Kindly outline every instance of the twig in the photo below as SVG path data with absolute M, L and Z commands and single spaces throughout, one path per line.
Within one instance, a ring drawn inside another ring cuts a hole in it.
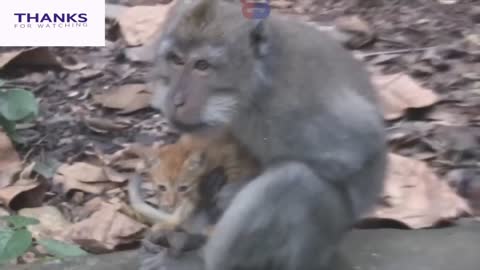
M 438 47 L 436 46 L 433 46 L 429 47 L 415 48 L 403 49 L 386 51 L 382 51 L 367 53 L 361 53 L 362 58 L 363 57 L 367 57 L 380 55 L 395 54 L 401 54 L 415 52 L 419 52 L 427 50 Z

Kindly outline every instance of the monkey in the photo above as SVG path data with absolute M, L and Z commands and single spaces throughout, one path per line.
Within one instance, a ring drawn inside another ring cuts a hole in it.
M 383 118 L 376 94 L 363 64 L 358 61 L 337 41 L 327 34 L 273 12 L 266 19 L 254 20 L 243 17 L 240 5 L 218 0 L 179 1 L 167 16 L 166 23 L 156 44 L 156 52 L 150 85 L 154 94 L 151 105 L 162 113 L 171 125 L 182 132 L 196 136 L 228 130 L 260 164 L 261 172 L 235 195 L 216 224 L 214 230 L 203 248 L 203 257 L 206 270 L 232 270 L 237 269 L 260 270 L 315 270 L 327 268 L 338 244 L 346 233 L 377 201 L 385 179 L 387 146 Z
M 201 184 L 214 170 L 221 169 L 224 174 L 224 182 L 243 184 L 254 177 L 259 171 L 258 164 L 230 134 L 226 133 L 214 141 L 203 138 L 198 138 L 183 134 L 176 143 L 160 147 L 153 156 L 146 157 L 148 176 L 157 188 L 160 209 L 156 209 L 143 201 L 140 191 L 141 178 L 138 174 L 131 178 L 128 187 L 129 198 L 133 209 L 140 213 L 153 223 L 159 225 L 154 227 L 154 230 L 172 228 L 178 226 L 194 212 L 201 204 L 201 195 L 206 196 L 214 194 L 211 185 L 207 187 L 209 191 L 200 191 L 206 186 Z M 144 155 L 147 151 L 141 151 Z

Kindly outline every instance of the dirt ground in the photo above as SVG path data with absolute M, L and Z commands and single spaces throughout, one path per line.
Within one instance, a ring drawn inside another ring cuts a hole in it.
M 433 106 L 408 110 L 402 117 L 387 120 L 390 144 L 392 152 L 427 162 L 437 175 L 455 185 L 460 194 L 472 200 L 480 198 L 480 0 L 459 0 L 451 4 L 438 0 L 359 0 L 331 1 L 309 0 L 272 0 L 271 4 L 283 12 L 322 24 L 327 24 L 340 17 L 348 15 L 357 15 L 368 23 L 374 38 L 355 49 L 371 69 L 388 74 L 404 72 L 439 95 L 439 101 Z M 19 133 L 24 142 L 16 148 L 25 160 L 64 162 L 87 161 L 95 157 L 97 152 L 112 153 L 122 148 L 123 144 L 130 142 L 149 144 L 160 141 L 171 142 L 175 137 L 175 132 L 167 126 L 161 115 L 149 108 L 126 112 L 105 108 L 94 102 L 92 96 L 123 85 L 132 84 L 144 84 L 148 79 L 151 62 L 134 61 L 125 42 L 121 37 L 118 24 L 113 20 L 107 20 L 107 46 L 102 48 L 52 48 L 53 53 L 65 59 L 73 57 L 79 62 L 88 64 L 87 68 L 75 71 L 58 68 L 7 68 L 0 71 L 0 78 L 6 79 L 9 85 L 30 89 L 40 101 L 40 117 L 32 124 L 20 126 Z M 54 205 L 77 199 L 65 195 L 52 185 L 46 199 L 47 203 Z M 111 0 L 107 3 L 130 6 L 141 5 L 153 5 L 166 2 L 159 0 Z M 115 126 L 88 121 L 86 118 L 114 120 Z M 0 53 L 12 49 L 0 48 Z

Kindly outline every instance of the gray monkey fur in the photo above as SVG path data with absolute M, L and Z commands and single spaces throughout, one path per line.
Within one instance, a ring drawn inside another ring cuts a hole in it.
M 272 13 L 270 17 L 260 22 L 250 21 L 242 17 L 238 11 L 240 6 L 219 1 L 215 21 L 234 37 L 224 39 L 229 59 L 238 64 L 236 72 L 227 79 L 250 91 L 240 93 L 239 104 L 233 117 L 226 126 L 231 129 L 236 138 L 261 162 L 264 171 L 236 195 L 218 223 L 213 234 L 204 248 L 205 270 L 318 270 L 326 267 L 343 235 L 375 203 L 382 188 L 386 165 L 386 142 L 382 115 L 377 103 L 374 91 L 364 68 L 337 41 L 307 25 L 283 18 Z M 162 109 L 163 104 L 169 102 L 168 95 L 162 95 L 160 100 L 153 100 L 154 107 Z M 168 31 L 175 31 L 175 19 L 167 27 L 164 39 L 170 38 Z M 240 60 L 250 64 L 250 68 Z

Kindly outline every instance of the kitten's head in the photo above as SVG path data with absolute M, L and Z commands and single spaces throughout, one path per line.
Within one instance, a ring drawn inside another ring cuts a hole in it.
M 170 211 L 176 209 L 180 202 L 186 199 L 196 199 L 197 193 L 197 186 L 207 170 L 207 162 L 205 152 L 200 149 L 192 149 L 179 143 L 165 146 L 161 151 L 160 156 L 151 166 L 150 173 L 152 180 L 158 190 L 159 202 L 159 206 L 163 209 Z

